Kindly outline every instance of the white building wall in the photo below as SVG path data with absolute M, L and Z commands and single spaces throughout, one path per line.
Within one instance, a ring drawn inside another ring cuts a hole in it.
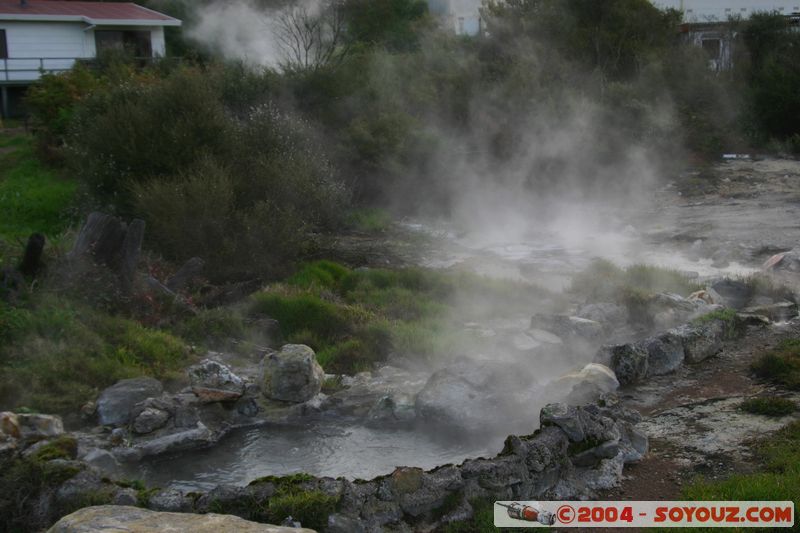
M 727 20 L 732 17 L 737 16 L 747 18 L 754 12 L 777 12 L 787 15 L 794 13 L 800 13 L 800 0 L 779 1 L 773 0 L 652 0 L 656 6 L 662 8 L 673 8 L 684 12 L 684 21 L 690 23 L 718 22 Z
M 61 71 L 71 69 L 76 59 L 90 59 L 96 57 L 95 28 L 81 22 L 48 22 L 0 21 L 0 29 L 6 30 L 7 47 L 9 59 L 0 59 L 0 82 L 17 82 L 34 81 L 40 78 L 40 69 L 47 71 Z M 121 26 L 101 26 L 96 29 L 113 29 L 150 31 L 153 56 L 162 57 L 166 55 L 165 35 L 163 27 Z
M 432 14 L 437 17 L 444 26 L 458 35 L 476 35 L 481 31 L 480 9 L 482 4 L 482 0 L 428 0 L 429 9 Z
M 162 57 L 166 56 L 165 32 L 164 27 L 153 27 L 151 30 L 151 40 L 152 52 L 154 57 Z
M 38 79 L 40 69 L 51 70 L 65 70 L 71 68 L 75 58 L 86 58 L 93 57 L 95 53 L 94 37 L 91 31 L 85 32 L 86 24 L 70 22 L 48 22 L 0 21 L 0 28 L 6 31 L 7 48 L 9 59 L 0 61 L 4 70 L 0 74 L 1 81 L 26 81 Z

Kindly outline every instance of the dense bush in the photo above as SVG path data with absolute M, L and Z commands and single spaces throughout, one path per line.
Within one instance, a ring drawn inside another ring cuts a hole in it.
M 337 226 L 348 196 L 335 177 L 324 153 L 302 121 L 266 103 L 245 108 L 244 95 L 254 103 L 268 101 L 261 79 L 249 75 L 238 81 L 244 91 L 238 93 L 229 70 L 182 67 L 162 78 L 139 80 L 113 87 L 87 100 L 72 125 L 73 167 L 85 177 L 98 197 L 113 204 L 120 213 L 144 217 L 149 224 L 148 237 L 167 258 L 179 261 L 195 255 L 205 258 L 209 276 L 214 280 L 275 275 L 310 245 L 309 234 Z

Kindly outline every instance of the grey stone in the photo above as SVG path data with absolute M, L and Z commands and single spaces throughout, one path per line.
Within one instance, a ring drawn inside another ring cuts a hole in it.
M 766 316 L 769 320 L 777 322 L 789 320 L 797 316 L 798 312 L 797 304 L 789 301 L 783 301 L 781 302 L 747 307 L 741 310 L 742 313 L 747 314 Z
M 146 408 L 134 419 L 132 426 L 133 431 L 139 434 L 145 434 L 150 433 L 165 426 L 171 415 L 166 411 L 153 408 Z
M 113 505 L 118 506 L 137 506 L 138 500 L 137 491 L 131 488 L 122 488 L 116 492 L 112 499 Z
M 540 426 L 554 425 L 560 428 L 572 442 L 579 442 L 584 440 L 586 436 L 583 424 L 577 408 L 563 403 L 551 403 L 542 408 L 540 415 Z
M 609 346 L 604 346 L 599 352 L 597 357 L 601 363 L 607 364 L 614 372 L 620 384 L 623 385 L 635 383 L 641 380 L 647 375 L 648 369 L 648 361 L 649 357 L 646 349 L 639 344 L 633 343 Z
M 47 533 L 104 533 L 112 531 L 146 533 L 158 533 L 166 531 L 201 533 L 221 533 L 226 532 L 249 533 L 315 533 L 309 529 L 297 529 L 251 522 L 235 516 L 215 514 L 195 514 L 175 512 L 159 512 L 128 506 L 114 506 L 106 505 L 83 508 L 61 519 Z
M 620 445 L 618 441 L 608 441 L 599 445 L 579 453 L 570 458 L 571 462 L 576 466 L 583 467 L 596 465 L 604 459 L 616 457 L 620 450 Z
M 576 316 L 554 315 L 534 315 L 531 320 L 531 328 L 541 328 L 552 332 L 562 339 L 580 339 L 589 341 L 598 339 L 603 336 L 604 326 L 599 322 L 594 320 Z
M 188 369 L 188 373 L 191 380 L 192 390 L 203 402 L 232 401 L 236 400 L 243 395 L 245 388 L 245 382 L 227 366 L 217 361 L 206 359 Z
M 680 337 L 683 344 L 686 362 L 696 363 L 719 353 L 723 347 L 723 340 L 725 336 L 726 326 L 726 322 L 719 320 L 715 320 L 706 323 L 695 325 L 686 325 L 672 330 L 673 333 Z
M 131 409 L 138 403 L 148 398 L 160 396 L 163 391 L 163 386 L 159 381 L 148 377 L 139 377 L 120 381 L 104 390 L 97 399 L 97 410 L 98 420 L 101 425 L 109 425 L 120 426 L 129 423 Z
M 81 459 L 81 460 L 105 473 L 112 474 L 118 474 L 120 467 L 119 463 L 112 453 L 106 450 L 98 448 L 95 448 L 88 451 Z
M 583 306 L 577 311 L 577 316 L 601 323 L 608 330 L 614 329 L 627 321 L 628 317 L 628 313 L 625 307 L 614 303 L 592 303 Z
M 358 519 L 337 513 L 329 515 L 326 533 L 367 533 L 363 525 Z
M 724 305 L 731 308 L 738 309 L 745 307 L 753 296 L 753 286 L 742 281 L 730 279 L 726 278 L 713 283 L 709 286 L 716 294 L 720 296 Z
M 672 372 L 681 366 L 685 357 L 683 342 L 680 336 L 672 332 L 668 332 L 646 340 L 643 344 L 648 353 L 647 372 L 648 375 L 660 375 Z
M 61 418 L 55 415 L 37 414 L 26 414 L 20 413 L 16 415 L 16 420 L 18 424 L 19 434 L 20 438 L 24 440 L 38 440 L 60 436 L 64 433 L 63 423 Z
M 306 345 L 289 345 L 282 346 L 280 351 L 266 355 L 262 361 L 262 390 L 264 395 L 270 399 L 295 403 L 299 403 L 307 401 L 319 393 L 324 379 L 324 372 L 317 362 L 314 351 Z

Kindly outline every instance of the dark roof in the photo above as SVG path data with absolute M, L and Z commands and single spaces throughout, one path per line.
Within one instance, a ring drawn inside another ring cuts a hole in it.
M 131 3 L 92 2 L 82 1 L 52 0 L 28 0 L 24 3 L 19 0 L 0 0 L 0 20 L 59 21 L 81 21 L 93 24 L 131 24 L 154 25 L 181 25 L 179 20 L 153 10 Z

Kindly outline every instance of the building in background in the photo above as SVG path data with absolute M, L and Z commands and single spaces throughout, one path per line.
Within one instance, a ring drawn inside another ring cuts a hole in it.
M 482 0 L 428 0 L 429 9 L 430 13 L 436 17 L 444 27 L 458 35 L 474 36 L 479 34 L 482 29 L 481 12 Z
M 69 70 L 77 60 L 92 60 L 103 49 L 127 49 L 138 57 L 147 58 L 165 56 L 164 26 L 180 26 L 182 21 L 132 3 L 118 3 L 56 0 L 0 0 L 0 83 L 3 116 L 8 116 L 27 86 L 38 80 L 42 72 L 59 72 Z

